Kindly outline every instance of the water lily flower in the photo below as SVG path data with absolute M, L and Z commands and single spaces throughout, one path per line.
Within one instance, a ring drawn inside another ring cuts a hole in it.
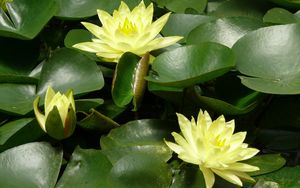
M 177 114 L 177 115 L 182 135 L 172 131 L 172 134 L 176 143 L 165 141 L 166 144 L 176 153 L 177 153 L 179 158 L 186 162 L 198 165 L 203 174 L 205 180 L 206 188 L 210 188 L 213 186 L 215 179 L 215 174 L 232 183 L 237 185 L 242 186 L 242 182 L 240 178 L 254 181 L 246 172 L 257 171 L 260 168 L 240 162 L 250 158 L 257 154 L 260 150 L 253 148 L 248 148 L 248 144 L 243 143 L 246 136 L 246 132 L 240 132 L 233 134 L 235 126 L 234 121 L 225 122 L 224 116 L 221 116 L 213 121 L 208 113 L 205 111 L 200 110 L 197 121 L 197 123 L 193 117 L 190 122 L 186 117 L 181 114 Z
M 126 52 L 130 52 L 140 56 L 142 56 L 148 52 L 169 46 L 183 38 L 179 36 L 163 37 L 159 36 L 159 33 L 166 23 L 171 13 L 168 13 L 153 22 L 153 6 L 152 2 L 147 8 L 143 1 L 131 11 L 127 5 L 127 4 L 122 1 L 119 7 L 119 9 L 114 11 L 112 16 L 108 13 L 102 10 L 97 10 L 98 16 L 102 24 L 102 28 L 94 24 L 83 22 L 82 23 L 96 38 L 92 39 L 92 42 L 84 42 L 76 44 L 72 46 L 81 50 L 96 53 L 97 56 L 102 57 L 105 61 L 118 62 L 119 58 Z
M 59 92 L 55 93 L 55 91 L 50 87 L 48 87 L 45 97 L 44 107 L 44 111 L 45 115 L 42 114 L 38 108 L 39 96 L 35 99 L 33 104 L 34 110 L 35 115 L 40 126 L 43 130 L 45 132 L 52 137 L 59 140 L 66 138 L 72 135 L 75 129 L 76 122 L 75 105 L 73 93 L 70 89 L 66 94 L 62 94 Z

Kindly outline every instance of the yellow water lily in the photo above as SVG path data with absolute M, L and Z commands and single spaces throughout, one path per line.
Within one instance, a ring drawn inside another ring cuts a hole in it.
M 72 135 L 75 129 L 76 123 L 76 117 L 75 104 L 73 96 L 73 92 L 70 90 L 65 94 L 61 94 L 60 92 L 56 92 L 50 87 L 48 87 L 45 97 L 44 108 L 44 114 L 42 114 L 38 108 L 39 97 L 36 98 L 33 104 L 35 116 L 40 126 L 44 132 L 48 133 L 50 136 L 59 140 L 66 138 Z
M 198 165 L 203 174 L 205 180 L 206 188 L 212 188 L 215 181 L 215 174 L 232 183 L 237 185 L 242 186 L 242 182 L 240 178 L 255 181 L 245 172 L 249 172 L 259 170 L 258 167 L 239 162 L 250 158 L 257 154 L 260 150 L 253 148 L 249 148 L 247 143 L 243 143 L 246 136 L 246 132 L 239 132 L 234 134 L 235 123 L 233 121 L 226 122 L 224 116 L 221 116 L 213 121 L 208 113 L 205 111 L 200 110 L 197 120 L 196 122 L 193 117 L 190 122 L 183 114 L 177 114 L 179 125 L 181 130 L 181 134 L 172 131 L 172 134 L 176 143 L 165 141 L 166 144 L 176 153 L 177 153 L 179 158 L 186 162 Z
M 82 23 L 96 38 L 92 39 L 92 42 L 84 42 L 76 44 L 72 47 L 85 51 L 91 52 L 107 61 L 118 62 L 119 58 L 126 52 L 131 52 L 137 55 L 141 56 L 151 51 L 169 46 L 183 38 L 179 36 L 163 37 L 159 36 L 159 33 L 166 23 L 171 13 L 168 13 L 153 22 L 153 6 L 152 2 L 147 8 L 143 1 L 131 11 L 127 5 L 127 4 L 122 1 L 119 7 L 119 9 L 114 11 L 112 16 L 104 10 L 97 10 L 98 16 L 102 24 L 102 28 L 92 23 L 82 22 Z

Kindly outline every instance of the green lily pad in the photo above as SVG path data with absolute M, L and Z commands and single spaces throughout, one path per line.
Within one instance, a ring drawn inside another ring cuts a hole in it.
M 165 7 L 170 10 L 177 13 L 183 13 L 187 10 L 189 9 L 193 9 L 197 11 L 198 13 L 202 13 L 205 9 L 207 2 L 207 0 L 153 0 L 161 7 Z
M 15 0 L 7 4 L 7 13 L 0 9 L 0 35 L 2 36 L 19 38 L 24 39 L 33 39 L 43 28 L 52 17 L 55 13 L 57 9 L 57 5 L 55 0 L 46 0 L 42 1 L 30 0 Z
M 36 88 L 35 85 L 19 84 L 7 84 L 3 83 L 5 84 L 0 84 L 0 101 L 1 105 L 0 106 L 0 110 L 6 113 L 11 113 L 15 114 L 24 115 L 26 114 L 33 109 L 33 102 L 35 98 L 35 92 Z
M 200 15 L 184 14 L 171 14 L 168 20 L 168 21 L 161 32 L 165 36 L 183 36 L 186 38 L 190 31 L 191 31 L 196 27 L 201 24 L 214 20 L 215 20 L 215 18 L 211 16 Z M 185 42 L 185 38 L 180 41 Z
M 233 47 L 233 51 L 235 52 L 237 59 L 237 68 L 239 71 L 248 76 L 240 76 L 241 80 L 244 85 L 254 90 L 266 93 L 281 94 L 296 94 L 300 93 L 300 73 L 300 68 L 300 24 L 288 24 L 286 25 L 281 25 L 262 28 L 249 33 L 240 39 Z
M 63 154 L 62 149 L 52 147 L 50 144 L 42 142 L 36 142 L 19 146 L 5 151 L 0 154 L 0 169 L 1 167 L 0 176 L 0 183 L 2 187 L 17 188 L 21 186 L 24 187 L 54 187 L 56 183 L 59 173 L 62 161 Z
M 274 8 L 272 9 L 271 9 L 264 15 L 263 20 L 265 22 L 279 24 L 299 23 L 300 23 L 300 17 L 295 14 L 293 14 L 287 10 L 286 10 L 282 8 Z
M 74 50 L 69 49 L 65 48 L 62 48 L 55 51 L 50 59 L 43 66 L 37 90 L 37 94 L 40 95 L 44 94 L 48 87 L 51 86 L 57 90 L 65 92 L 69 89 L 73 89 L 74 94 L 80 94 L 89 92 L 101 89 L 104 85 L 104 80 L 101 72 L 96 63 L 85 56 Z
M 73 153 L 69 162 L 62 176 L 55 187 L 58 188 L 68 188 L 73 187 L 71 188 L 94 187 L 108 187 L 108 183 L 106 179 L 112 167 L 111 163 L 109 161 L 106 157 L 100 150 L 86 149 L 82 149 L 77 147 Z
M 20 145 L 25 144 L 36 141 L 42 138 L 45 134 L 45 133 L 40 127 L 35 119 L 36 118 L 34 118 L 24 118 L 20 119 L 9 122 L 1 127 L 1 131 L 0 135 L 1 139 L 3 145 L 0 145 L 0 153 L 6 150 Z M 29 119 L 30 119 L 32 120 L 28 123 Z
M 163 141 L 164 138 L 168 138 L 171 136 L 170 132 L 176 129 L 178 123 L 174 122 L 159 120 L 150 119 L 146 120 L 142 120 L 132 121 L 125 124 L 118 128 L 111 130 L 109 134 L 106 136 L 101 137 L 100 144 L 103 151 L 108 157 L 111 162 L 114 163 L 124 156 L 133 152 L 138 152 L 145 153 L 148 155 L 153 155 L 162 159 L 165 161 L 169 160 L 172 154 L 172 152 Z
M 276 182 L 280 188 L 296 188 L 300 186 L 300 166 L 296 166 L 294 167 L 285 167 L 277 171 L 263 175 L 255 177 L 256 180 L 261 181 L 267 181 Z
M 214 9 L 210 12 L 207 14 L 214 16 L 222 18 L 223 17 L 247 17 L 254 18 L 260 20 L 261 20 L 264 14 L 268 9 L 269 8 L 268 4 L 264 1 L 258 0 L 227 0 L 225 1 L 221 1 L 221 3 Z
M 93 16 L 97 14 L 97 9 L 100 9 L 108 12 L 111 13 L 116 9 L 119 7 L 121 0 L 113 0 L 115 1 L 107 0 L 82 0 L 78 1 L 70 0 L 55 0 L 57 1 L 59 6 L 59 10 L 55 16 L 56 16 L 63 19 L 78 19 Z M 132 8 L 136 6 L 140 3 L 140 0 L 122 0 L 126 3 L 127 3 L 130 8 Z M 146 5 L 147 5 L 149 1 L 147 0 L 145 1 Z
M 280 156 L 280 154 L 267 154 L 263 155 L 259 155 L 245 161 L 242 162 L 245 162 L 247 164 L 259 167 L 260 169 L 257 171 L 247 173 L 251 176 L 255 176 L 269 173 L 277 170 L 281 168 L 285 165 L 286 161 L 283 157 Z
M 112 129 L 120 126 L 119 124 L 108 117 L 93 109 L 91 109 L 89 114 L 83 119 L 79 122 L 78 121 L 79 126 L 83 128 L 84 129 L 96 132 L 96 131 L 101 132 L 107 132 Z
M 152 64 L 152 70 L 146 78 L 149 81 L 161 84 L 168 86 L 183 87 L 187 87 L 198 83 L 202 83 L 210 80 L 220 76 L 232 69 L 235 63 L 235 59 L 233 53 L 229 48 L 217 43 L 203 43 L 198 45 L 191 45 L 178 48 L 171 51 L 166 52 L 160 55 L 156 58 Z
M 20 119 L 13 121 L 9 122 L 5 124 L 0 127 L 0 145 L 2 145 L 13 135 L 25 126 L 34 119 L 32 118 L 22 118 L 24 119 Z
M 198 44 L 202 42 L 216 42 L 227 46 L 232 47 L 235 42 L 240 38 L 250 31 L 255 30 L 259 28 L 264 26 L 262 22 L 256 19 L 244 17 L 230 17 L 228 18 L 224 18 L 202 24 L 197 27 L 190 32 L 187 38 L 187 44 Z
M 205 183 L 203 175 L 199 168 L 195 166 L 184 166 L 180 169 L 179 169 L 173 178 L 173 182 L 172 183 L 171 188 L 194 188 L 205 187 Z
M 142 58 L 134 54 L 128 52 L 128 53 L 123 54 L 116 67 L 112 87 L 112 98 L 116 105 L 120 107 L 124 107 L 132 101 L 134 106 L 133 110 L 136 111 L 140 104 L 142 99 L 146 84 L 146 82 L 144 79 L 148 71 L 149 65 L 149 54 L 144 55 Z
M 165 188 L 169 186 L 172 180 L 171 171 L 168 167 L 167 163 L 152 155 L 144 153 L 133 153 L 123 157 L 114 164 L 108 176 L 108 187 L 115 188 L 141 188 L 139 187 L 152 188 L 157 187 L 161 188 Z
M 93 98 L 89 99 L 79 99 L 75 100 L 76 111 L 87 112 L 93 108 L 95 108 L 104 103 L 104 100 L 99 98 Z

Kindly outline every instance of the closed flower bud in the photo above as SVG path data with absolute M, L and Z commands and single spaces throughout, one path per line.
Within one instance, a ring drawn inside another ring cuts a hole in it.
M 44 108 L 44 114 L 42 114 L 38 108 L 39 98 L 38 96 L 33 103 L 34 111 L 35 115 L 40 126 L 43 130 L 45 132 L 52 137 L 59 140 L 66 138 L 72 135 L 75 129 L 76 123 L 76 117 L 75 104 L 73 96 L 73 93 L 70 89 L 66 94 L 62 94 L 59 92 L 55 93 L 55 91 L 50 87 L 48 87 L 45 97 Z

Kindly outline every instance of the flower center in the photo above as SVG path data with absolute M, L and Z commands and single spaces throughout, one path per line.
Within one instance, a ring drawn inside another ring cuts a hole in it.
M 225 144 L 226 139 L 225 141 L 225 139 L 221 139 L 220 135 L 219 135 L 216 137 L 215 144 L 217 147 L 223 147 Z
M 130 21 L 127 17 L 123 23 L 123 25 L 120 24 L 119 26 L 119 30 L 126 35 L 128 35 L 136 33 L 138 29 L 137 28 L 136 24 L 131 21 Z

